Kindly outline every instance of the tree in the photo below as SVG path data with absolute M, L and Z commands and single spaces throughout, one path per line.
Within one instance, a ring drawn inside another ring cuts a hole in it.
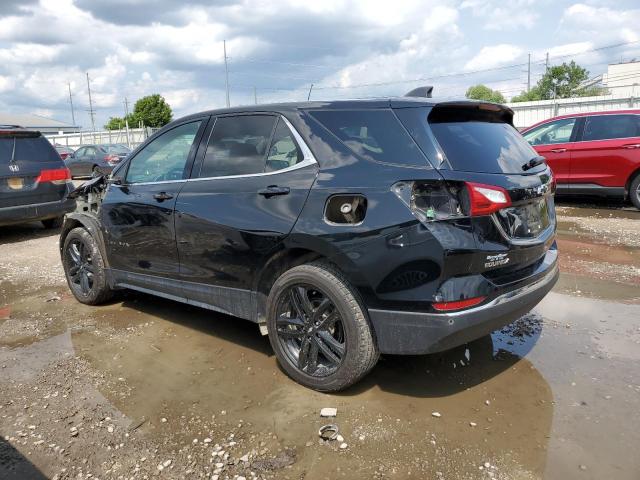
M 172 109 L 161 95 L 157 94 L 153 94 L 142 98 L 136 101 L 133 112 L 129 121 L 130 126 L 136 126 L 141 122 L 146 126 L 157 128 L 164 126 L 172 120 Z
M 110 117 L 108 122 L 104 125 L 104 128 L 108 130 L 117 130 L 125 128 L 125 121 L 123 118 L 117 117 Z
M 581 86 L 589 77 L 589 71 L 572 61 L 569 63 L 563 63 L 560 65 L 550 67 L 547 71 L 537 83 L 529 92 L 524 92 L 512 98 L 511 102 L 516 102 L 542 100 L 546 100 L 556 98 L 567 98 L 600 95 L 604 94 L 607 90 L 600 87 L 594 86 Z
M 496 103 L 505 103 L 505 99 L 501 92 L 492 89 L 484 85 L 481 84 L 469 87 L 465 95 L 467 98 L 471 99 L 488 101 Z

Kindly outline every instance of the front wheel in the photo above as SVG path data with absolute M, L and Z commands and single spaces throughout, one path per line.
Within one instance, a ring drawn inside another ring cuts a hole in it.
M 267 324 L 270 342 L 280 364 L 287 374 L 300 384 L 319 391 L 339 391 L 355 383 L 371 370 L 378 360 L 379 354 L 365 310 L 362 306 L 355 291 L 344 277 L 342 273 L 330 264 L 318 262 L 294 267 L 283 274 L 274 284 L 269 295 Z
M 636 208 L 640 210 L 640 173 L 631 181 L 629 191 L 629 196 L 631 201 Z
M 114 295 L 107 282 L 104 267 L 104 262 L 96 241 L 86 229 L 79 227 L 71 230 L 65 239 L 63 246 L 62 259 L 63 266 L 68 284 L 73 294 L 78 301 L 85 304 L 96 305 L 105 302 Z

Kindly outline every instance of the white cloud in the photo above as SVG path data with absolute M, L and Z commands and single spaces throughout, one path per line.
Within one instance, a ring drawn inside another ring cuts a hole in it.
M 513 63 L 516 59 L 520 59 L 523 54 L 522 48 L 511 44 L 500 44 L 491 46 L 484 47 L 470 60 L 464 66 L 465 70 L 480 70 L 492 68 L 504 65 L 509 63 Z

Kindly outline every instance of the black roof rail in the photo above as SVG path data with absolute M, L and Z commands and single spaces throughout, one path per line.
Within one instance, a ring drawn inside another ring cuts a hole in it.
M 423 87 L 418 87 L 405 94 L 405 97 L 417 97 L 432 98 L 433 86 L 421 86 Z

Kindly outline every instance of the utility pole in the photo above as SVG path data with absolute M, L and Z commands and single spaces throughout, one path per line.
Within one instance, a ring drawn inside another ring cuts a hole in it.
M 531 91 L 530 90 L 531 78 L 531 55 L 529 52 L 528 57 L 528 61 L 527 80 L 527 92 Z
M 89 103 L 89 112 L 91 120 L 92 128 L 92 132 L 96 133 L 95 132 L 95 114 L 93 108 L 91 94 L 89 73 L 87 72 L 86 74 L 88 91 Z
M 253 88 L 254 96 L 254 100 L 256 105 L 258 104 L 257 95 L 257 91 L 255 85 Z
M 309 89 L 307 101 L 311 100 L 310 99 L 311 93 L 314 85 L 313 83 L 310 85 L 310 89 Z
M 225 74 L 226 96 L 226 105 L 228 109 L 230 106 L 229 86 L 228 67 L 226 47 L 226 40 L 223 40 L 224 61 L 225 67 Z
M 546 55 L 545 68 L 545 72 L 548 71 L 549 67 L 549 54 L 547 51 Z
M 128 106 L 128 100 L 126 96 L 124 99 L 125 115 L 124 119 L 125 123 L 125 129 L 127 141 L 127 145 L 130 149 L 131 147 L 128 120 L 129 111 Z
M 72 119 L 72 124 L 75 128 L 76 124 L 75 121 L 75 117 L 73 103 L 71 90 L 70 81 L 68 84 L 69 96 L 70 104 Z

